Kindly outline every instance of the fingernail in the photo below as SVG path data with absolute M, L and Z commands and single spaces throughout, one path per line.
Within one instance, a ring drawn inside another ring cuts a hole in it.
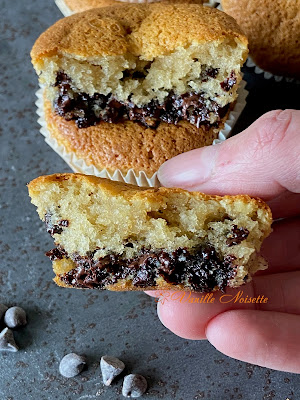
M 179 155 L 165 162 L 160 168 L 158 172 L 158 178 L 162 185 L 168 187 L 176 186 L 181 187 L 191 187 L 206 182 L 212 176 L 215 165 L 216 155 L 218 146 L 208 146 L 202 148 L 190 151 Z

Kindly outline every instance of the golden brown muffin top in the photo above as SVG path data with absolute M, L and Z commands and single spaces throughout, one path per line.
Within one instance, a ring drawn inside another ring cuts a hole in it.
M 259 198 L 251 197 L 247 195 L 227 195 L 223 196 L 215 195 L 211 195 L 199 192 L 192 192 L 179 188 L 168 188 L 164 187 L 154 188 L 148 188 L 111 180 L 90 175 L 86 175 L 77 173 L 61 173 L 37 177 L 28 184 L 29 195 L 33 199 L 37 196 L 40 191 L 44 191 L 47 187 L 53 183 L 57 183 L 67 181 L 69 185 L 81 185 L 84 183 L 91 186 L 91 190 L 96 187 L 102 192 L 106 192 L 109 196 L 121 196 L 127 199 L 134 198 L 156 203 L 160 202 L 164 203 L 166 199 L 165 197 L 172 193 L 186 196 L 186 198 L 194 198 L 197 200 L 214 200 L 219 201 L 224 200 L 227 204 L 239 202 L 247 207 L 243 210 L 245 213 L 249 212 L 249 204 L 255 210 L 260 209 L 265 211 L 264 219 L 269 225 L 272 220 L 272 216 L 270 208 L 264 201 Z
M 113 55 L 122 55 L 128 52 L 145 60 L 151 60 L 156 56 L 168 54 L 179 47 L 184 47 L 194 43 L 198 44 L 208 41 L 236 41 L 247 46 L 247 39 L 233 18 L 218 10 L 196 4 L 172 4 L 154 3 L 150 4 L 127 4 L 89 10 L 60 20 L 52 26 L 38 38 L 31 52 L 33 63 L 38 63 L 43 57 L 50 57 L 60 53 L 82 59 Z

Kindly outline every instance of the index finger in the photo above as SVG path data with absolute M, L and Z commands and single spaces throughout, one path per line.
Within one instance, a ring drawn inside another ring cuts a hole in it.
M 277 110 L 268 113 L 261 117 L 242 133 L 215 146 L 209 146 L 181 154 L 163 164 L 158 172 L 159 181 L 166 187 L 180 187 L 190 190 L 195 190 L 207 193 L 223 195 L 228 194 L 247 194 L 269 200 L 279 195 L 287 190 L 296 193 L 300 193 L 300 111 L 292 110 Z

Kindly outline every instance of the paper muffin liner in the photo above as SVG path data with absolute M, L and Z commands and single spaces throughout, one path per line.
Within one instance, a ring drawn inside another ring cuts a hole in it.
M 75 13 L 66 5 L 66 4 L 64 0 L 54 0 L 61 13 L 66 17 L 71 15 Z M 159 2 L 162 0 L 115 0 L 117 1 L 125 3 L 150 3 Z M 209 0 L 205 2 L 204 1 L 203 5 L 215 8 L 219 5 L 219 2 L 215 0 Z
M 45 141 L 69 166 L 74 172 L 88 175 L 92 175 L 117 181 L 128 183 L 139 186 L 150 187 L 157 187 L 161 185 L 157 177 L 157 173 L 150 175 L 143 171 L 136 172 L 132 169 L 129 169 L 126 174 L 118 169 L 111 171 L 104 169 L 100 170 L 92 165 L 87 165 L 83 159 L 79 159 L 73 152 L 71 153 L 67 152 L 64 146 L 58 144 L 56 140 L 51 135 L 47 128 L 44 111 L 43 87 L 39 87 L 41 88 L 36 92 L 37 100 L 36 102 L 38 118 L 38 122 L 40 126 L 40 133 L 45 137 Z M 218 135 L 218 139 L 214 140 L 213 144 L 217 144 L 225 140 L 230 136 L 232 129 L 243 110 L 246 104 L 246 98 L 249 92 L 245 89 L 246 83 L 243 79 L 238 90 L 238 98 L 234 107 L 230 112 L 222 130 L 221 129 Z
M 293 83 L 300 84 L 300 80 L 299 79 L 290 77 L 275 75 L 262 69 L 255 64 L 255 63 L 250 56 L 247 60 L 246 62 L 246 66 L 250 68 L 254 68 L 254 72 L 257 74 L 263 74 L 263 75 L 265 79 L 269 79 L 274 78 L 274 79 L 276 82 L 280 82 L 283 80 L 289 83 Z
M 64 0 L 54 0 L 55 2 L 55 3 L 63 15 L 66 17 L 71 15 L 75 13 L 65 4 Z

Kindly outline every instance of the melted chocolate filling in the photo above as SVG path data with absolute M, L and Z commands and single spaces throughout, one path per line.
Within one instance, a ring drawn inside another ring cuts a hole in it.
M 144 249 L 139 256 L 128 260 L 116 255 L 111 255 L 101 259 L 92 259 L 95 252 L 84 257 L 77 255 L 71 257 L 77 267 L 64 274 L 60 275 L 60 279 L 65 283 L 74 287 L 82 288 L 103 289 L 107 285 L 115 284 L 120 279 L 131 278 L 134 286 L 143 288 L 156 286 L 156 279 L 161 276 L 168 282 L 172 284 L 184 284 L 187 289 L 203 292 L 208 292 L 217 287 L 222 290 L 227 286 L 228 282 L 236 273 L 236 265 L 232 264 L 235 259 L 234 255 L 228 255 L 221 261 L 215 250 L 212 246 L 199 247 L 196 252 L 192 253 L 182 247 L 172 252 L 166 252 L 162 250 L 158 252 Z M 69 258 L 68 254 L 62 249 L 57 248 L 45 254 L 52 260 L 65 258 Z
M 218 127 L 221 120 L 226 114 L 229 108 L 229 104 L 222 108 L 216 101 L 205 99 L 203 93 L 186 93 L 182 95 L 176 95 L 171 91 L 162 105 L 153 100 L 143 107 L 138 107 L 129 100 L 125 102 L 119 101 L 110 94 L 106 95 L 95 93 L 92 97 L 85 93 L 77 93 L 72 90 L 72 80 L 62 71 L 57 73 L 56 81 L 55 85 L 58 89 L 59 94 L 54 103 L 54 107 L 57 114 L 68 120 L 74 120 L 79 128 L 84 128 L 95 125 L 101 121 L 112 123 L 124 122 L 126 120 L 136 121 L 149 128 L 157 128 L 161 121 L 171 124 L 176 124 L 181 120 L 186 120 L 198 127 L 203 126 L 208 129 L 212 126 Z M 200 74 L 203 82 L 216 77 L 218 70 L 213 68 L 209 68 Z M 222 88 L 226 91 L 234 85 L 233 71 L 230 78 L 221 83 Z M 211 125 L 210 118 L 212 112 L 217 118 L 215 123 Z

